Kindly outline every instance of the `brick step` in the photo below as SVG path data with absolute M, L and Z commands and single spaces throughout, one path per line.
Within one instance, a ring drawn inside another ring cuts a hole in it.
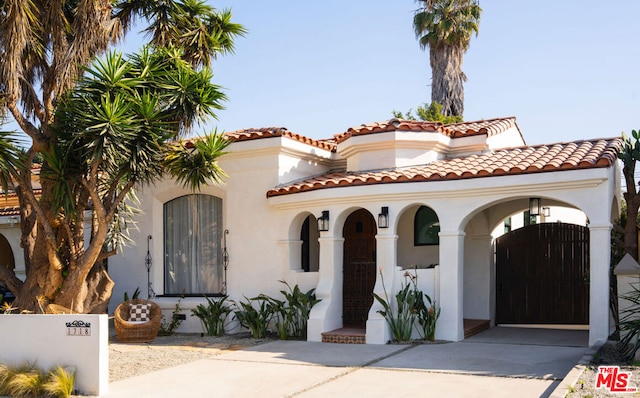
M 352 344 L 366 344 L 366 329 L 362 328 L 352 327 L 346 327 L 331 331 L 322 333 L 322 342 L 325 343 Z
M 490 328 L 490 320 L 468 319 L 464 319 L 464 335 L 465 339 L 481 332 Z

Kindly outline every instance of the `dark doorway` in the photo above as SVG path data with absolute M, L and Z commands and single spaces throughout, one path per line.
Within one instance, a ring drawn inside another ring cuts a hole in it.
M 364 327 L 367 319 L 369 310 L 373 302 L 373 290 L 376 278 L 376 222 L 367 210 L 361 209 L 352 213 L 347 219 L 343 228 L 344 246 L 343 271 L 343 326 L 351 326 Z
M 589 260 L 589 229 L 583 226 L 559 223 L 545 223 L 526 226 L 499 237 L 496 242 L 496 324 L 589 324 L 589 286 L 588 282 Z

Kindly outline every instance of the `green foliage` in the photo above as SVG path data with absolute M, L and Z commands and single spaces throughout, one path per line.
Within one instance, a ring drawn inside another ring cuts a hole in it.
M 430 297 L 427 293 L 419 294 L 423 292 L 416 290 L 415 292 L 417 300 L 416 307 L 418 324 L 421 326 L 418 331 L 422 339 L 432 341 L 435 339 L 435 332 L 437 320 L 440 316 L 441 308 L 436 306 Z
M 253 338 L 262 338 L 266 337 L 268 326 L 272 318 L 274 309 L 269 300 L 269 296 L 261 295 L 251 299 L 246 298 L 244 302 L 234 303 L 236 307 L 234 314 L 236 318 L 242 326 L 249 329 Z M 253 303 L 257 303 L 257 310 L 253 305 Z
M 640 130 L 632 130 L 632 136 L 633 140 L 626 136 L 623 132 L 623 146 L 622 150 L 618 153 L 618 158 L 623 161 L 624 167 L 628 167 L 634 169 L 636 161 L 640 160 Z
M 415 312 L 412 310 L 415 305 L 416 298 L 409 284 L 405 284 L 396 295 L 396 308 L 393 308 L 393 305 L 389 299 L 383 279 L 382 272 L 380 272 L 385 297 L 383 298 L 373 292 L 374 297 L 384 308 L 377 311 L 385 318 L 391 329 L 394 339 L 399 342 L 406 342 L 411 340 L 411 336 L 416 316 Z
M 131 299 L 138 299 L 140 294 L 140 290 L 138 286 L 135 290 Z M 124 294 L 124 301 L 128 301 L 130 300 L 129 297 L 128 292 L 125 291 Z
M 627 354 L 629 359 L 635 358 L 635 354 L 640 348 L 640 290 L 637 283 L 631 283 L 632 291 L 625 295 L 621 296 L 621 298 L 628 300 L 630 304 L 622 313 L 619 326 L 621 337 L 619 344 L 624 348 L 628 350 Z
M 384 308 L 378 311 L 385 319 L 390 326 L 394 339 L 399 342 L 406 342 L 411 340 L 412 332 L 417 323 L 421 327 L 417 329 L 422 339 L 432 341 L 434 340 L 436 324 L 439 317 L 441 309 L 435 305 L 431 298 L 417 287 L 417 270 L 413 275 L 408 272 L 405 273 L 405 277 L 409 278 L 409 282 L 404 283 L 402 287 L 395 296 L 396 300 L 396 307 L 391 303 L 387 294 L 382 272 L 380 274 L 385 297 L 383 298 L 373 292 L 374 297 Z
M 191 310 L 192 312 L 191 316 L 195 316 L 199 318 L 206 333 L 211 336 L 223 336 L 227 317 L 233 311 L 227 304 L 228 294 L 221 297 L 216 299 L 206 298 L 208 305 L 199 304 L 196 308 Z
M 172 313 L 171 321 L 167 322 L 163 314 L 158 332 L 158 335 L 163 336 L 169 336 L 174 334 L 176 329 L 179 327 L 182 321 L 177 317 L 181 312 L 180 303 L 183 297 L 179 297 L 177 302 Z
M 439 122 L 445 124 L 458 123 L 463 121 L 462 116 L 446 116 L 442 114 L 442 105 L 435 101 L 434 100 L 431 104 L 425 103 L 417 107 L 415 112 L 411 109 L 405 113 L 398 111 L 392 111 L 393 116 L 398 119 L 430 121 Z
M 319 302 L 314 293 L 315 289 L 311 289 L 305 293 L 296 284 L 293 288 L 285 281 L 279 281 L 287 287 L 287 290 L 280 290 L 281 294 L 284 296 L 285 300 L 280 300 L 268 297 L 269 304 L 271 305 L 275 320 L 276 331 L 280 339 L 287 339 L 291 337 L 305 339 L 307 335 L 307 323 L 312 307 Z
M 303 293 L 297 284 L 293 288 L 285 281 L 278 281 L 286 286 L 287 290 L 279 291 L 284 297 L 284 301 L 264 294 L 251 299 L 245 298 L 246 302 L 234 303 L 237 308 L 234 313 L 241 326 L 249 329 L 254 338 L 265 338 L 269 324 L 273 321 L 278 335 L 280 339 L 298 338 L 303 339 L 307 337 L 307 324 L 310 312 L 313 306 L 319 302 L 314 293 L 315 288 Z M 257 310 L 253 304 L 257 303 Z
M 453 46 L 462 48 L 464 51 L 468 48 L 472 34 L 478 34 L 480 18 L 482 11 L 477 0 L 417 0 L 423 5 L 415 11 L 413 24 L 415 33 L 422 48 L 431 47 Z
M 193 141 L 193 146 L 188 146 L 181 140 L 169 145 L 169 149 L 165 159 L 166 168 L 169 173 L 176 178 L 178 182 L 194 191 L 198 190 L 209 181 L 222 181 L 226 175 L 217 163 L 218 158 L 225 153 L 224 149 L 231 143 L 225 139 L 223 135 L 214 130 L 207 136 Z

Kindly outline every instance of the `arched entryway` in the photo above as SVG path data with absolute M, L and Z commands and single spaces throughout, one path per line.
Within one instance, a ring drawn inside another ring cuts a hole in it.
M 561 223 L 543 223 L 523 227 L 500 237 L 496 241 L 496 324 L 568 324 L 585 325 L 589 323 L 589 229 L 584 226 Z
M 343 271 L 343 324 L 346 328 L 351 326 L 364 328 L 368 317 L 368 313 L 373 301 L 372 294 L 376 279 L 376 241 L 375 237 L 377 229 L 375 219 L 366 209 L 359 209 L 350 214 L 346 220 L 343 229 L 344 244 Z

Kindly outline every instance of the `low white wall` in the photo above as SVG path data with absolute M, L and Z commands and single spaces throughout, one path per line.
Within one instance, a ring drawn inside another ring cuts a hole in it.
M 108 350 L 108 319 L 106 314 L 48 315 L 34 314 L 6 315 L 2 314 L 0 318 L 2 325 L 0 329 L 0 363 L 8 365 L 18 365 L 27 361 L 36 363 L 37 367 L 47 371 L 57 365 L 74 367 L 76 371 L 75 389 L 85 395 L 103 395 L 108 393 L 108 369 L 109 365 Z M 87 328 L 77 328 L 71 330 L 77 335 L 69 335 L 67 323 L 82 322 L 91 326 Z

